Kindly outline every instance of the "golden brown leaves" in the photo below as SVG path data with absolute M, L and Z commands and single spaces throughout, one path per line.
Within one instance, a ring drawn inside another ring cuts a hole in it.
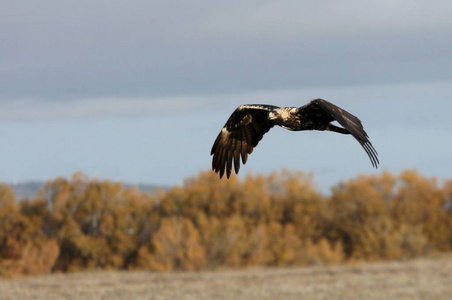
M 45 188 L 34 199 L 17 203 L 10 187 L 0 184 L 0 276 L 7 276 L 100 268 L 106 269 L 195 270 L 210 268 L 237 267 L 261 265 L 278 266 L 343 263 L 348 261 L 365 260 L 401 259 L 425 255 L 433 251 L 450 251 L 452 246 L 452 180 L 440 186 L 436 179 L 423 177 L 414 171 L 407 171 L 397 176 L 386 172 L 370 176 L 363 175 L 333 187 L 331 196 L 324 196 L 314 188 L 312 177 L 299 172 L 280 171 L 267 176 L 247 176 L 243 182 L 234 177 L 227 181 L 218 179 L 211 171 L 186 180 L 184 186 L 177 186 L 166 192 L 161 190 L 155 195 L 144 194 L 135 188 L 125 190 L 121 184 L 108 181 L 90 180 L 79 172 L 70 179 L 61 178 L 48 182 Z

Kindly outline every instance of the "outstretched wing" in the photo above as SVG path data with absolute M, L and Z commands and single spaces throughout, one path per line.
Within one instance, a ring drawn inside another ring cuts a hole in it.
M 211 150 L 211 155 L 213 155 L 212 164 L 212 169 L 217 173 L 219 172 L 221 179 L 226 170 L 227 178 L 231 177 L 232 163 L 234 160 L 234 169 L 237 174 L 240 167 L 240 156 L 244 165 L 246 163 L 248 155 L 252 153 L 253 149 L 274 124 L 267 117 L 269 111 L 278 108 L 277 106 L 265 105 L 242 105 L 235 110 L 229 118 L 216 139 Z
M 360 119 L 341 108 L 323 99 L 314 99 L 307 105 L 299 109 L 303 110 L 311 111 L 313 117 L 322 118 L 329 123 L 335 120 L 347 131 L 345 132 L 341 128 L 330 125 L 326 129 L 343 133 L 349 132 L 362 146 L 370 158 L 372 164 L 376 169 L 379 162 L 377 152 L 369 140 L 369 138 L 362 125 Z

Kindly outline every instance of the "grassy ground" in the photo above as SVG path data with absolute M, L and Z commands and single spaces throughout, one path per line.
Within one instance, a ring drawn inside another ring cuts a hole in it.
M 351 266 L 342 266 L 326 267 L 322 266 L 299 268 L 257 268 L 221 271 L 155 273 L 142 271 L 104 272 L 89 272 L 18 278 L 14 280 L 0 280 L 0 299 L 399 299 L 452 299 L 452 256 L 416 260 L 405 262 L 383 262 Z

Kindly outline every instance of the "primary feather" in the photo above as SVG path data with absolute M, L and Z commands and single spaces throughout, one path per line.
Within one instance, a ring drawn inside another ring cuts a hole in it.
M 240 105 L 231 115 L 217 137 L 211 150 L 212 160 L 212 168 L 222 178 L 225 172 L 229 179 L 233 164 L 235 173 L 238 173 L 240 168 L 240 159 L 244 165 L 248 156 L 257 145 L 265 133 L 269 131 L 273 126 L 277 125 L 289 130 L 295 131 L 310 130 L 326 130 L 346 134 L 351 134 L 361 145 L 368 155 L 373 166 L 376 167 L 379 163 L 376 150 L 373 147 L 360 121 L 357 117 L 325 100 L 321 99 L 315 99 L 306 105 L 298 108 L 292 107 L 279 107 L 271 105 Z M 329 124 L 336 120 L 343 128 Z

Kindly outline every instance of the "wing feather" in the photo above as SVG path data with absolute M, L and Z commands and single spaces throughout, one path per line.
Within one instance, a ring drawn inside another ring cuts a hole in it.
M 242 142 L 241 140 L 242 136 L 240 131 L 239 130 L 236 134 L 236 146 L 234 152 L 234 169 L 236 174 L 238 174 L 240 167 L 240 156 L 241 152 Z
M 247 162 L 248 157 L 248 153 L 247 150 L 248 146 L 242 139 L 242 149 L 241 156 L 243 165 L 244 164 Z
M 323 111 L 323 115 L 320 111 L 318 116 L 323 116 L 326 122 L 329 119 L 328 123 L 335 120 L 358 141 L 366 152 L 370 159 L 373 166 L 377 168 L 379 161 L 377 156 L 378 154 L 370 141 L 368 136 L 362 125 L 361 120 L 355 116 L 343 109 L 325 100 L 321 99 L 313 99 L 310 104 L 307 105 L 308 109 L 310 105 L 315 106 Z
M 267 118 L 268 112 L 279 107 L 268 105 L 241 105 L 231 115 L 217 137 L 211 149 L 212 161 L 212 169 L 222 177 L 226 173 L 227 178 L 231 177 L 232 165 L 234 165 L 235 174 L 239 172 L 240 166 L 240 157 L 244 165 L 249 155 L 257 145 L 267 131 L 275 125 Z

